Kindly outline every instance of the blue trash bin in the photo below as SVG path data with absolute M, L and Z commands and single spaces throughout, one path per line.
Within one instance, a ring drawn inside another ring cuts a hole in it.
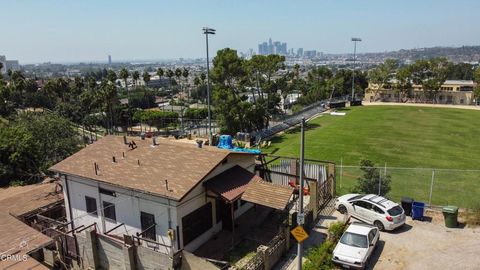
M 423 220 L 424 215 L 425 203 L 421 202 L 414 201 L 412 205 L 412 211 L 411 213 L 412 219 Z

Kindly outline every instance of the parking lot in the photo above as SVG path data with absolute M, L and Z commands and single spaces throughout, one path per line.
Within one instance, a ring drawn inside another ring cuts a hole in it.
M 370 269 L 464 269 L 479 269 L 480 261 L 480 228 L 466 228 L 461 226 L 454 229 L 444 227 L 443 216 L 439 212 L 427 211 L 425 221 L 412 220 L 409 216 L 405 225 L 397 231 L 391 232 L 381 232 L 380 241 L 374 255 Z

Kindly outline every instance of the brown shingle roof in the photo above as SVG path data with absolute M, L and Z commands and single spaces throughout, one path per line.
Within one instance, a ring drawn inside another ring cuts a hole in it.
M 254 179 L 249 183 L 247 188 L 242 196 L 242 200 L 280 210 L 284 210 L 287 205 L 293 192 L 293 188 L 286 186 L 279 185 L 272 183 L 256 179 Z
M 55 190 L 55 183 L 47 183 L 45 184 L 39 184 L 18 188 L 13 188 L 15 195 L 9 196 L 4 196 L 0 202 L 1 207 L 0 214 L 0 253 L 12 254 L 17 252 L 21 255 L 40 247 L 50 244 L 53 240 L 45 235 L 29 226 L 16 218 L 37 209 L 56 203 L 63 200 L 63 196 L 54 192 Z M 6 188 L 5 192 L 9 192 Z
M 229 169 L 214 177 L 207 182 L 206 187 L 210 190 L 219 195 L 229 202 L 233 201 L 242 195 L 242 194 L 246 189 L 251 180 L 255 179 L 262 180 L 260 177 L 237 165 Z
M 180 200 L 194 187 L 198 184 L 218 165 L 229 155 L 230 151 L 207 146 L 200 149 L 196 145 L 177 142 L 165 139 L 157 139 L 157 146 L 152 147 L 152 139 L 142 140 L 136 137 L 128 137 L 129 142 L 133 140 L 138 147 L 132 150 L 125 143 L 122 136 L 107 136 L 51 167 L 50 170 L 71 175 L 75 175 L 119 186 L 147 192 Z M 99 175 L 95 175 L 94 163 L 99 164 Z M 169 191 L 166 190 L 165 180 L 168 180 Z M 116 156 L 116 163 L 112 163 L 112 156 Z M 126 155 L 123 159 L 122 151 Z

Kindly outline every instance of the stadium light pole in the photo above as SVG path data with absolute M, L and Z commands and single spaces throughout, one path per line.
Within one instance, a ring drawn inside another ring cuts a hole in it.
M 208 135 L 209 145 L 212 145 L 212 141 L 211 120 L 211 112 L 210 97 L 210 93 L 209 72 L 209 57 L 208 40 L 208 36 L 209 34 L 214 35 L 216 31 L 215 29 L 204 27 L 203 30 L 204 35 L 205 33 L 206 41 L 206 46 L 207 66 L 207 72 L 206 76 L 207 82 L 207 96 L 208 116 Z
M 353 103 L 354 99 L 354 95 L 355 73 L 356 55 L 356 46 L 357 42 L 361 42 L 363 40 L 360 38 L 354 38 L 356 37 L 350 39 L 352 40 L 350 41 L 354 42 L 354 46 L 353 63 L 352 80 L 352 93 L 351 100 Z

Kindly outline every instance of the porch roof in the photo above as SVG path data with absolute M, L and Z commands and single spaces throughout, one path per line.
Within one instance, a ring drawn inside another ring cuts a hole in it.
M 211 191 L 223 198 L 226 202 L 231 202 L 239 198 L 245 191 L 250 181 L 256 178 L 261 179 L 260 177 L 237 165 L 214 177 L 206 182 L 206 188 Z
M 237 165 L 225 171 L 206 182 L 206 188 L 211 191 L 220 196 L 221 198 L 230 203 L 239 198 L 245 201 L 269 207 L 274 209 L 283 210 L 288 203 L 293 192 L 293 188 L 286 186 L 279 185 L 265 181 L 260 177 Z
M 261 179 L 255 179 L 250 182 L 246 190 L 242 196 L 242 200 L 261 205 L 276 209 L 281 210 L 285 209 L 290 199 L 294 189 L 290 187 L 276 184 L 269 182 L 264 181 L 260 178 Z

